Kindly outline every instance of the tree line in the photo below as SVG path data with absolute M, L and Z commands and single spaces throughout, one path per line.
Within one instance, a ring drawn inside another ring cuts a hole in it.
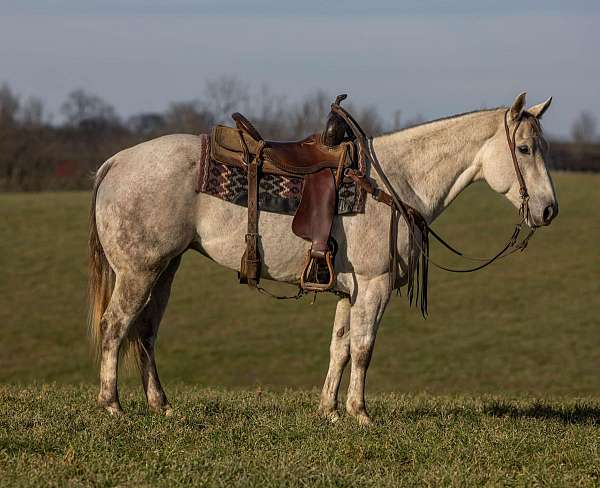
M 201 98 L 170 103 L 164 112 L 142 112 L 123 119 L 113 106 L 98 96 L 83 89 L 77 89 L 68 94 L 61 106 L 59 121 L 47 110 L 42 100 L 34 97 L 24 99 L 6 83 L 0 85 L 0 191 L 27 191 L 85 189 L 91 186 L 91 174 L 106 159 L 120 150 L 145 140 L 171 133 L 188 133 L 197 134 L 210 131 L 216 123 L 229 122 L 231 112 L 240 111 L 256 122 L 262 133 L 269 138 L 293 139 L 322 129 L 332 100 L 331 95 L 318 91 L 292 102 L 283 96 L 272 93 L 266 86 L 254 91 L 235 78 L 224 77 L 206 82 Z M 584 112 L 573 125 L 572 133 L 574 144 L 560 144 L 559 149 L 562 162 L 571 160 L 567 168 L 600 170 L 596 121 L 592 115 Z M 384 121 L 373 106 L 359 106 L 346 104 L 370 135 L 396 130 L 423 122 L 420 116 L 404 121 L 399 110 L 390 121 Z M 591 158 L 596 162 L 581 164 L 577 162 Z

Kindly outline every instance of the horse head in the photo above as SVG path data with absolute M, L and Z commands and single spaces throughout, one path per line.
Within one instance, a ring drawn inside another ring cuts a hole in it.
M 499 193 L 504 194 L 509 201 L 519 209 L 523 203 L 523 198 L 526 198 L 529 211 L 525 217 L 528 224 L 533 227 L 549 225 L 558 213 L 558 205 L 553 183 L 547 168 L 549 145 L 544 136 L 540 122 L 541 118 L 550 106 L 552 98 L 525 110 L 525 92 L 517 96 L 512 105 L 505 113 L 504 117 L 495 134 L 481 150 L 480 161 L 484 178 L 492 189 Z M 513 153 L 517 162 L 513 161 Z

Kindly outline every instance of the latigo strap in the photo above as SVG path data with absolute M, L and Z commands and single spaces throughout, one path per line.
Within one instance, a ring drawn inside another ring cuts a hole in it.
M 246 250 L 242 257 L 239 276 L 240 283 L 245 283 L 252 287 L 256 287 L 260 281 L 261 263 L 259 250 L 258 217 L 258 183 L 261 155 L 265 143 L 259 144 L 259 148 L 255 157 L 251 159 L 240 130 L 240 137 L 242 141 L 248 169 L 248 212 L 247 233 L 245 237 L 246 245 Z

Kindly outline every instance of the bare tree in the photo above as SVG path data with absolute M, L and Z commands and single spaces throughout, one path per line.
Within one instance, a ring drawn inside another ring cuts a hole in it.
M 597 123 L 596 119 L 592 113 L 583 110 L 575 121 L 571 129 L 571 134 L 574 141 L 578 143 L 591 143 L 595 141 L 596 137 Z
M 257 92 L 252 94 L 248 104 L 249 115 L 253 120 L 263 136 L 269 138 L 273 139 L 290 138 L 289 129 L 286 118 L 287 114 L 287 105 L 285 96 L 273 94 L 267 84 L 263 84 Z
M 150 136 L 164 132 L 167 127 L 166 117 L 159 113 L 140 113 L 130 117 L 127 122 L 127 126 L 133 133 L 142 135 L 143 136 Z
M 368 136 L 375 136 L 381 134 L 384 129 L 384 124 L 382 119 L 378 113 L 376 107 L 372 106 L 356 107 L 352 104 L 348 104 L 348 108 L 352 114 L 355 114 L 356 119 L 364 130 Z
M 45 111 L 43 101 L 36 97 L 29 97 L 21 108 L 19 115 L 20 122 L 26 127 L 42 127 L 50 122 L 50 118 Z
M 398 131 L 403 128 L 402 127 L 402 122 L 401 124 L 402 116 L 402 111 L 398 109 L 394 111 L 393 115 L 393 119 L 391 129 L 392 133 Z
M 180 132 L 196 134 L 206 132 L 208 132 L 215 122 L 214 114 L 207 110 L 197 101 L 189 101 L 187 102 L 179 102 L 171 103 L 165 115 L 166 123 L 169 131 L 176 132 Z
M 289 112 L 289 118 L 290 132 L 296 136 L 307 135 L 314 132 L 323 130 L 332 99 L 326 92 L 319 90 L 306 96 L 299 102 L 292 107 Z
M 20 105 L 18 96 L 15 94 L 7 83 L 3 83 L 0 87 L 0 126 L 8 127 L 15 125 Z
M 250 99 L 248 86 L 235 77 L 229 76 L 223 76 L 216 79 L 207 81 L 205 90 L 206 100 L 206 109 L 213 114 L 217 122 L 223 122 L 229 120 L 231 113 L 237 111 L 245 111 L 248 105 Z
M 65 117 L 68 125 L 73 126 L 81 126 L 83 122 L 93 121 L 97 121 L 103 124 L 117 124 L 119 119 L 114 108 L 101 98 L 82 89 L 78 89 L 73 91 L 69 94 L 67 100 L 61 105 L 61 111 Z

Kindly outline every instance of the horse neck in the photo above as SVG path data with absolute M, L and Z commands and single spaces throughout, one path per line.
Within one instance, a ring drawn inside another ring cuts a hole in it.
M 495 109 L 476 112 L 440 120 L 375 138 L 373 142 L 374 149 L 382 168 L 402 198 L 409 204 L 421 212 L 430 223 L 469 185 L 482 177 L 479 154 L 485 144 L 499 130 L 503 109 Z

